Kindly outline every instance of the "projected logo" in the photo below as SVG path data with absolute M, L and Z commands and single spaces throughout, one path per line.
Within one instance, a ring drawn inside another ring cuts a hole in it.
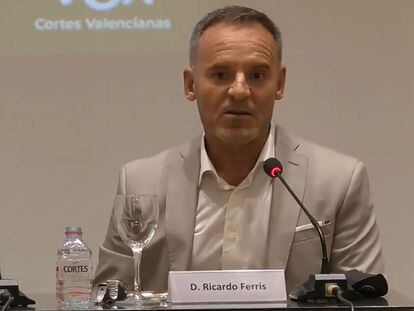
M 34 26 L 37 31 L 43 32 L 62 31 L 66 32 L 71 31 L 80 31 L 84 30 L 89 31 L 133 31 L 154 30 L 152 31 L 170 30 L 172 26 L 172 22 L 170 18 L 161 18 L 154 16 L 158 12 L 151 12 L 151 18 L 136 16 L 137 10 L 127 10 L 130 11 L 121 18 L 112 18 L 109 13 L 102 17 L 97 16 L 77 17 L 76 15 L 69 18 L 63 18 L 60 16 L 37 17 L 34 21 Z M 142 3 L 147 6 L 154 6 L 155 11 L 154 0 L 82 0 L 87 8 L 96 11 L 110 11 L 120 7 L 130 6 L 135 3 Z M 53 0 L 66 7 L 74 4 L 75 0 Z
M 134 0 L 108 0 L 104 1 L 94 0 L 84 0 L 85 4 L 90 8 L 97 11 L 108 11 L 113 9 L 121 5 L 128 6 L 134 3 Z M 68 6 L 72 4 L 74 0 L 59 0 L 62 5 L 67 6 Z M 151 6 L 154 4 L 154 0 L 142 0 L 142 2 L 146 5 Z

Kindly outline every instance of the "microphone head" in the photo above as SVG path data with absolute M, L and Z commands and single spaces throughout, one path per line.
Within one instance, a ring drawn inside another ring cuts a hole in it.
M 274 178 L 278 175 L 276 174 L 282 174 L 283 170 L 282 164 L 281 163 L 278 159 L 274 158 L 269 158 L 263 162 L 263 168 L 266 174 L 272 178 Z

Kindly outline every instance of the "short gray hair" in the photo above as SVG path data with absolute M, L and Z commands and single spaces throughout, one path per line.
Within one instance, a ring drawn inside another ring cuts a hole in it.
M 194 64 L 199 39 L 207 28 L 208 28 L 219 23 L 240 24 L 257 23 L 261 24 L 264 28 L 268 30 L 275 40 L 276 44 L 278 60 L 282 61 L 282 39 L 280 30 L 267 15 L 254 9 L 240 6 L 227 6 L 223 8 L 217 9 L 209 13 L 197 23 L 193 30 L 190 41 L 190 49 L 189 51 L 190 65 Z

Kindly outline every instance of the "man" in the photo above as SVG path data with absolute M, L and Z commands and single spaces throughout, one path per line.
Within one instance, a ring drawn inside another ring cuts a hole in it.
M 316 231 L 309 225 L 309 221 L 281 184 L 265 175 L 262 168 L 263 160 L 276 156 L 283 164 L 285 178 L 313 215 L 319 221 L 326 236 L 332 270 L 338 272 L 355 268 L 367 272 L 383 272 L 383 263 L 377 227 L 370 200 L 367 173 L 360 161 L 295 137 L 271 122 L 274 101 L 282 99 L 285 85 L 286 69 L 282 62 L 282 46 L 280 31 L 267 16 L 250 8 L 233 6 L 213 11 L 201 20 L 194 29 L 190 44 L 190 67 L 184 70 L 184 86 L 186 99 L 197 102 L 204 133 L 183 146 L 163 152 L 150 158 L 130 162 L 121 169 L 118 193 L 154 193 L 158 195 L 160 210 L 159 226 L 153 239 L 144 250 L 141 267 L 141 279 L 144 290 L 166 291 L 169 270 L 238 269 L 285 269 L 287 290 L 307 279 L 309 274 L 320 272 L 321 250 Z M 101 248 L 95 283 L 111 278 L 120 279 L 133 288 L 133 262 L 129 248 L 119 238 L 112 215 L 106 239 Z

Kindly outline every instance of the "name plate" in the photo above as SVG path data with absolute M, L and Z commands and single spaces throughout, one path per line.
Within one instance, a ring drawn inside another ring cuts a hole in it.
M 202 303 L 241 302 L 286 302 L 286 292 L 284 270 L 208 270 L 204 271 L 169 271 L 169 278 L 168 287 L 169 295 L 169 301 L 173 303 Z

